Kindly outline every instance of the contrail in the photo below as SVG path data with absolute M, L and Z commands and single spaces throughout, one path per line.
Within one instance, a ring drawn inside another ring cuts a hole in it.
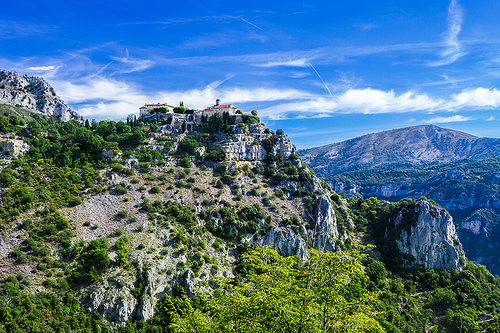
M 241 20 L 247 23 L 260 30 L 264 30 L 262 29 L 256 25 L 246 20 L 241 17 L 240 18 Z
M 310 62 L 309 60 L 308 62 L 311 67 L 315 72 L 322 82 L 329 93 L 332 99 L 333 99 L 333 98 L 332 94 L 330 90 L 318 72 L 315 68 Z

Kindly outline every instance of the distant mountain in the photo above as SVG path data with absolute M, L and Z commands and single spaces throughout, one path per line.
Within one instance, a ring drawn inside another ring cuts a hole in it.
M 54 89 L 43 78 L 24 75 L 14 72 L 4 71 L 0 71 L 0 101 L 6 102 L 18 107 L 22 107 L 38 111 L 45 115 L 56 117 L 63 121 L 68 121 L 72 119 L 80 121 L 84 118 L 68 107 L 56 93 Z
M 298 154 L 338 193 L 350 197 L 376 198 L 395 202 L 404 198 L 415 198 L 425 197 L 434 201 L 449 211 L 457 227 L 458 234 L 468 259 L 476 263 L 484 264 L 492 273 L 500 275 L 500 149 L 500 139 L 481 138 L 465 133 L 432 126 L 418 126 L 372 134 L 335 144 L 299 151 Z
M 322 177 L 331 177 L 344 172 L 365 169 L 397 167 L 407 167 L 427 165 L 454 161 L 462 159 L 474 159 L 491 157 L 500 155 L 500 139 L 488 138 L 480 138 L 469 134 L 432 125 L 425 125 L 392 130 L 371 134 L 349 140 L 320 147 L 313 148 L 297 151 L 298 155 Z

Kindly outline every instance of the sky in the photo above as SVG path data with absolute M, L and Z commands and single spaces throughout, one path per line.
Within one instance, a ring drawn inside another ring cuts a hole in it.
M 44 77 L 67 104 L 87 119 L 123 120 L 146 103 L 166 103 L 176 106 L 182 101 L 187 108 L 201 109 L 214 104 L 217 97 L 225 104 L 232 104 L 246 112 L 256 109 L 262 122 L 274 130 L 283 129 L 297 148 L 308 148 L 345 140 L 366 134 L 410 126 L 432 124 L 485 137 L 499 137 L 500 77 L 500 2 L 481 0 L 410 0 L 248 1 L 185 0 L 181 1 L 109 1 L 3 0 L 0 16 L 0 69 Z

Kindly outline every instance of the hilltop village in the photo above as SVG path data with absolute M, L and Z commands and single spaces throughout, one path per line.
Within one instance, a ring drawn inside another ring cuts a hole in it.
M 186 109 L 181 101 L 180 106 L 175 107 L 166 103 L 146 104 L 139 108 L 139 118 L 144 121 L 152 120 L 163 121 L 164 123 L 161 129 L 165 134 L 172 134 L 182 132 L 191 132 L 202 128 L 202 124 L 215 115 L 224 116 L 225 112 L 229 116 L 235 116 L 235 124 L 241 123 L 243 118 L 243 111 L 238 109 L 232 104 L 222 105 L 220 99 L 217 99 L 215 105 L 207 107 L 203 110 Z

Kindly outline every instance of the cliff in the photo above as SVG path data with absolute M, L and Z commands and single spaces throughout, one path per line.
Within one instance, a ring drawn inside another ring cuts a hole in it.
M 63 121 L 68 121 L 74 119 L 81 122 L 83 119 L 79 114 L 69 108 L 56 93 L 54 89 L 43 78 L 23 75 L 15 72 L 0 71 L 0 100 L 6 102 L 16 105 L 22 106 L 34 110 L 36 110 L 46 115 L 56 117 Z
M 396 240 L 399 250 L 404 253 L 412 256 L 415 260 L 413 264 L 417 264 L 429 269 L 452 269 L 461 270 L 464 262 L 465 255 L 455 229 L 451 215 L 447 212 L 439 207 L 431 204 L 427 201 L 419 200 L 416 205 L 413 212 L 416 216 L 416 222 L 411 225 L 409 230 L 402 230 L 399 239 Z M 396 227 L 401 226 L 402 216 L 403 212 L 401 210 L 394 222 Z

